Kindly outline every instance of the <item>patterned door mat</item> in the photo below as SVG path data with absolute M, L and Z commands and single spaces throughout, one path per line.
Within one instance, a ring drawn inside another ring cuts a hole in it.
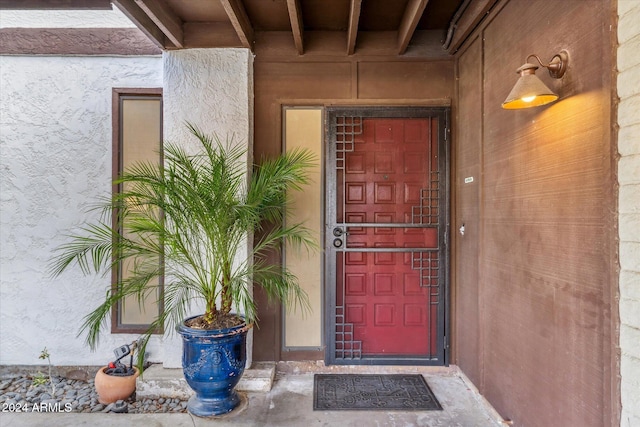
M 314 410 L 441 410 L 442 408 L 431 390 L 422 375 L 416 374 L 411 375 L 397 374 L 384 375 L 372 374 L 315 374 L 314 379 Z

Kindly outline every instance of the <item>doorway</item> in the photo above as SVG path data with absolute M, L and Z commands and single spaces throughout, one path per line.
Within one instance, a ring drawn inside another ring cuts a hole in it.
M 325 340 L 326 344 L 325 363 L 330 364 L 402 364 L 447 365 L 448 250 L 449 186 L 448 109 L 423 107 L 357 108 L 340 107 L 326 109 L 325 219 Z

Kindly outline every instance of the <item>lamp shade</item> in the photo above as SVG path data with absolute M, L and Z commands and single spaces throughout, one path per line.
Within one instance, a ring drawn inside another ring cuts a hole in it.
M 543 105 L 554 101 L 558 99 L 558 95 L 550 89 L 535 75 L 535 71 L 538 67 L 534 64 L 526 63 L 517 70 L 520 75 L 520 77 L 502 105 L 502 109 L 517 109 L 528 108 Z

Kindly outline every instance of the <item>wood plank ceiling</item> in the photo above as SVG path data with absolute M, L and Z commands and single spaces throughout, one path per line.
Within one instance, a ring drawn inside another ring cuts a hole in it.
M 0 0 L 0 9 L 108 9 L 114 4 L 126 15 L 161 49 L 224 47 L 244 47 L 250 49 L 257 55 L 263 52 L 280 55 L 300 56 L 305 55 L 384 55 L 413 57 L 440 56 L 455 53 L 467 37 L 498 0 Z
M 333 54 L 350 55 L 357 54 L 361 46 L 383 46 L 386 54 L 404 55 L 411 47 L 427 43 L 437 43 L 440 49 L 446 38 L 450 24 L 458 9 L 470 0 L 330 0 L 113 0 L 112 3 L 125 13 L 161 49 L 177 49 L 193 47 L 244 47 L 256 52 L 256 47 L 280 44 L 299 55 L 315 49 Z

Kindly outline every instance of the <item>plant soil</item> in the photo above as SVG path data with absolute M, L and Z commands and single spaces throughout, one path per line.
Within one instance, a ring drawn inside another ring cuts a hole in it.
M 199 316 L 185 322 L 185 325 L 190 328 L 199 329 L 211 330 L 226 329 L 242 325 L 246 322 L 242 317 L 235 314 L 224 314 L 218 313 L 213 322 L 209 324 L 204 320 L 204 316 Z
M 121 364 L 119 365 L 121 366 L 116 365 L 116 368 L 108 368 L 103 371 L 107 375 L 123 377 L 130 376 L 134 375 L 136 371 L 132 368 L 127 367 Z

